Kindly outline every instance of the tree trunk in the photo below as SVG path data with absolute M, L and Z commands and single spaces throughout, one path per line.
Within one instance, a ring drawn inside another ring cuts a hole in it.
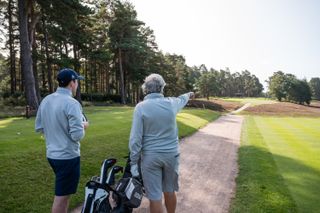
M 18 65 L 19 79 L 19 90 L 20 92 L 24 92 L 24 79 L 22 70 L 21 65 L 21 59 L 20 57 Z
M 16 73 L 15 60 L 15 56 L 14 37 L 13 30 L 12 15 L 13 17 L 12 12 L 13 4 L 12 0 L 9 0 L 8 5 L 8 19 L 9 27 L 8 25 L 9 40 L 10 58 L 10 82 L 11 94 L 13 94 L 16 90 Z
M 68 49 L 67 42 L 63 41 L 65 42 L 63 43 L 64 45 L 66 57 L 67 55 L 67 58 L 69 53 Z
M 104 90 L 104 73 L 101 65 L 100 64 L 99 62 L 100 77 L 100 92 L 102 92 L 103 94 Z
M 44 37 L 45 49 L 46 56 L 47 72 L 48 85 L 49 93 L 53 93 L 53 89 L 52 74 L 51 60 L 49 52 L 48 41 L 48 34 L 47 32 L 45 18 L 42 19 L 44 33 Z M 42 13 L 43 15 L 43 12 Z
M 37 53 L 37 49 L 35 48 L 37 48 L 35 40 L 34 39 L 32 46 L 32 53 L 33 65 L 33 69 L 35 84 L 35 86 L 37 97 L 40 103 L 41 97 L 39 85 L 38 73 L 37 64 L 38 58 Z
M 93 71 L 94 76 L 93 80 L 95 81 L 93 81 L 94 87 L 94 92 L 97 93 L 97 83 L 98 85 L 97 78 L 97 65 L 96 60 L 94 60 L 94 64 Z
M 77 48 L 76 45 L 73 45 L 74 61 L 74 69 L 79 75 L 79 70 L 80 70 L 78 58 L 77 52 Z M 78 81 L 78 87 L 76 93 L 75 99 L 79 101 L 78 102 L 82 105 L 81 96 L 81 83 L 82 82 Z
M 42 59 L 41 61 L 41 71 L 42 85 L 42 89 L 45 90 L 46 90 L 46 85 L 45 70 L 45 63 Z M 41 39 L 41 46 L 40 51 L 42 56 L 43 55 L 45 54 L 44 47 L 44 39 Z
M 127 101 L 131 103 L 134 101 L 132 101 L 131 92 L 131 84 L 127 82 L 127 84 L 125 84 L 126 92 Z
M 37 64 L 38 58 L 37 48 L 36 37 L 35 29 L 38 22 L 40 18 L 40 15 L 35 13 L 33 4 L 31 4 L 31 22 L 29 26 L 28 24 L 29 30 L 28 28 L 29 36 L 29 41 L 32 46 L 32 53 L 33 67 L 33 71 L 35 83 L 35 87 L 37 96 L 39 102 L 41 101 L 41 97 L 39 85 L 38 74 Z
M 91 66 L 89 68 L 90 72 L 90 76 L 89 74 L 90 78 L 90 85 L 89 83 L 90 87 L 90 93 L 94 92 L 93 91 L 93 79 L 92 81 L 93 77 L 93 70 L 92 72 L 93 68 L 93 63 L 91 60 L 89 65 Z
M 109 82 L 110 78 L 109 67 L 109 63 L 106 69 L 105 83 L 106 93 L 109 94 L 110 94 L 110 86 Z
M 121 100 L 122 104 L 126 104 L 125 92 L 124 79 L 124 75 L 122 65 L 122 59 L 121 50 L 122 49 L 118 48 L 119 65 L 120 79 L 120 84 L 121 96 Z
M 87 71 L 88 67 L 88 63 L 87 65 L 88 60 L 86 59 L 84 63 L 84 67 L 85 77 L 85 92 L 88 93 L 88 69 Z
M 39 105 L 39 102 L 36 94 L 34 77 L 32 69 L 32 59 L 31 55 L 30 44 L 28 34 L 28 23 L 27 6 L 27 2 L 24 0 L 18 0 L 19 20 L 20 43 L 21 62 L 21 66 L 25 82 L 25 92 L 28 105 L 33 109 L 37 110 Z

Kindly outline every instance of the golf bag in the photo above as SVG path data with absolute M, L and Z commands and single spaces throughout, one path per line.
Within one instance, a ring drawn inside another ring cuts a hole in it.
M 141 183 L 137 178 L 130 177 L 128 178 L 124 178 L 120 179 L 116 186 L 117 196 L 120 196 L 121 200 L 121 203 L 128 208 L 136 208 L 140 206 L 142 200 L 143 194 L 142 184 Z
M 143 195 L 143 186 L 139 178 L 132 178 L 130 170 L 130 159 L 128 158 L 124 173 L 122 178 L 113 186 L 115 182 L 114 179 L 114 175 L 119 172 L 123 172 L 123 168 L 119 166 L 114 166 L 116 159 L 112 158 L 106 160 L 102 163 L 100 177 L 95 176 L 86 184 L 85 191 L 85 201 L 82 209 L 82 213 L 132 213 L 132 208 L 136 208 L 140 206 Z M 109 168 L 111 168 L 110 172 L 108 173 Z
M 111 212 L 111 207 L 109 203 L 109 196 L 110 192 L 106 189 L 98 182 L 94 180 L 90 180 L 86 185 L 85 192 L 85 200 L 84 205 L 82 211 L 82 213 L 106 213 Z
M 116 162 L 116 159 L 112 158 L 108 159 L 106 159 L 102 164 L 101 168 L 100 177 L 95 176 L 91 178 L 91 180 L 86 184 L 85 191 L 85 200 L 84 205 L 82 211 L 82 213 L 106 213 L 110 212 L 111 208 L 110 204 L 109 203 L 109 198 L 110 192 L 112 189 L 107 183 L 107 173 L 109 168 L 113 166 Z

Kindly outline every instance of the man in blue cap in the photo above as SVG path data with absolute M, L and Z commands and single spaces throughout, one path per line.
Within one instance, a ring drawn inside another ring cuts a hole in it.
M 84 78 L 71 69 L 65 68 L 58 73 L 57 79 L 59 86 L 55 93 L 49 95 L 44 98 L 41 103 L 38 110 L 35 123 L 35 130 L 44 134 L 46 143 L 46 155 L 49 163 L 55 174 L 55 195 L 52 207 L 52 213 L 67 213 L 69 204 L 70 195 L 75 194 L 78 186 L 80 175 L 80 140 L 86 135 L 84 130 L 88 127 L 88 123 L 84 118 L 82 112 L 82 108 L 79 102 L 72 97 L 76 94 L 76 92 L 78 85 L 78 80 L 83 80 Z

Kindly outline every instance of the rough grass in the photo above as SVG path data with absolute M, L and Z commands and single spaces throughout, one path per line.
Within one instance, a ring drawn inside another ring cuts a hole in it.
M 313 100 L 310 106 L 306 105 L 302 105 L 286 102 L 280 102 L 273 104 L 262 104 L 247 108 L 243 111 L 242 110 L 241 114 L 260 115 L 269 115 L 278 117 L 280 116 L 285 117 L 283 116 L 290 117 L 316 117 L 314 116 L 320 117 L 320 107 L 319 102 Z
M 50 212 L 53 197 L 54 181 L 53 173 L 47 162 L 45 155 L 45 142 L 41 135 L 34 133 L 34 119 L 27 120 L 23 118 L 8 118 L 0 120 L 0 192 L 0 212 L 30 212 L 37 213 Z M 91 176 L 99 174 L 101 161 L 108 157 L 114 157 L 118 159 L 118 165 L 124 166 L 125 162 L 124 156 L 128 155 L 128 139 L 130 131 L 133 107 L 87 107 L 85 111 L 90 123 L 90 128 L 87 130 L 85 139 L 81 143 L 81 176 L 77 194 L 72 197 L 70 208 L 74 207 L 84 199 L 84 186 Z M 207 110 L 191 109 L 185 109 L 178 115 L 179 135 L 181 137 L 191 134 L 209 122 L 217 118 L 219 114 L 215 112 Z
M 318 130 L 320 123 L 320 118 L 305 118 L 248 116 L 243 127 L 242 144 L 239 151 L 239 175 L 237 178 L 237 188 L 236 195 L 232 205 L 231 212 L 318 212 L 320 198 L 320 160 L 319 156 L 320 146 L 320 133 Z
M 222 100 L 234 102 L 238 102 L 243 104 L 250 103 L 252 107 L 253 106 L 264 104 L 270 104 L 277 103 L 277 101 L 270 99 L 261 97 L 257 98 L 229 98 L 225 97 L 227 98 L 221 98 Z

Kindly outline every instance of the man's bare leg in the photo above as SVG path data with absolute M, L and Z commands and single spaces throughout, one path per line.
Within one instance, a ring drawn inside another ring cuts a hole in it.
M 164 192 L 165 205 L 167 210 L 167 213 L 175 213 L 177 201 L 175 192 Z
M 54 201 L 52 207 L 52 213 L 66 213 L 68 212 L 69 200 L 70 196 L 68 195 L 64 196 L 56 196 L 54 197 Z
M 149 200 L 150 202 L 150 213 L 163 213 L 162 204 L 162 200 Z

